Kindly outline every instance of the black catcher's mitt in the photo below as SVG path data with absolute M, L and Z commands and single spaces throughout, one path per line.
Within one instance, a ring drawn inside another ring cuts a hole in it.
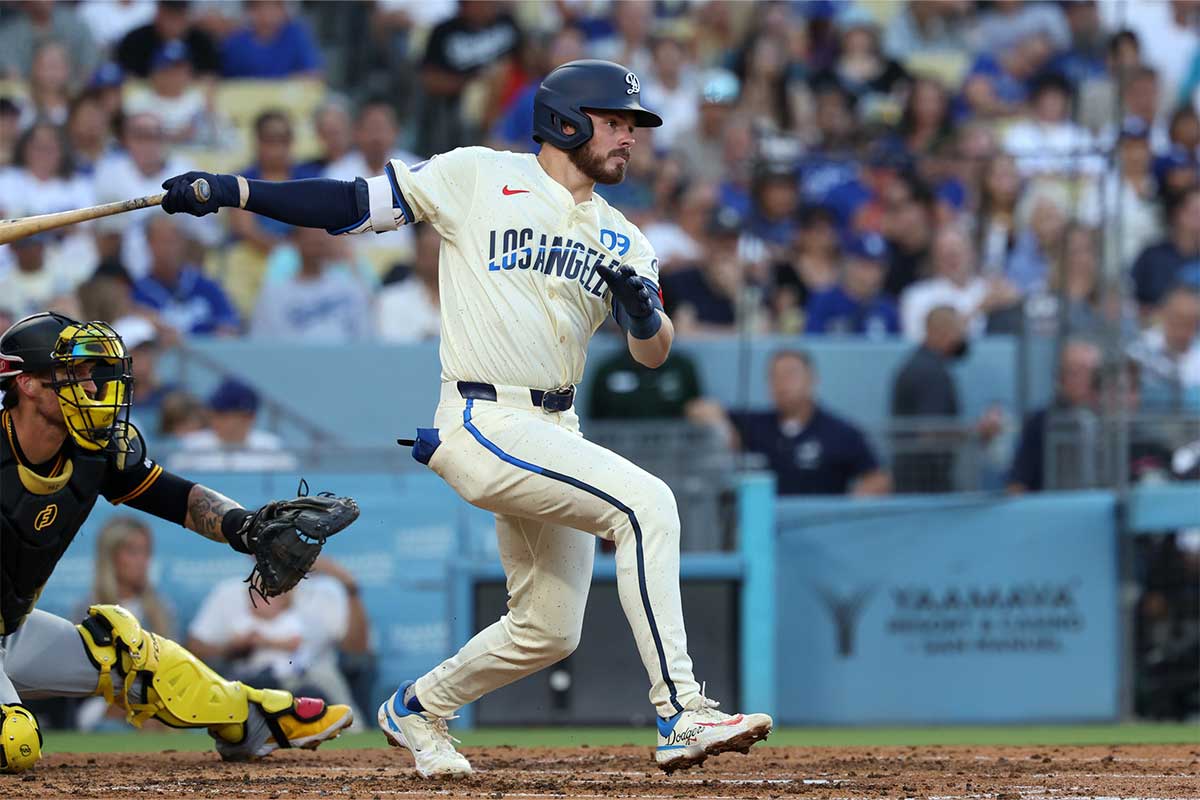
M 307 496 L 307 484 L 301 483 L 302 492 L 297 498 L 268 502 L 245 520 L 240 531 L 248 548 L 257 561 L 248 579 L 252 596 L 256 593 L 265 600 L 288 591 L 304 578 L 317 558 L 326 539 L 342 530 L 356 520 L 360 512 L 357 502 L 349 497 L 339 497 L 327 492 Z

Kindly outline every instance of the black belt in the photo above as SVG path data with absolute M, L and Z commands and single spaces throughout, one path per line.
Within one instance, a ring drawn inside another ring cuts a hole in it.
M 533 389 L 529 389 L 531 405 L 553 412 L 560 412 L 568 410 L 572 407 L 575 394 L 575 386 L 548 391 Z M 492 401 L 497 401 L 497 391 L 494 385 L 485 383 L 458 381 L 457 386 L 460 395 L 465 399 L 474 399 Z

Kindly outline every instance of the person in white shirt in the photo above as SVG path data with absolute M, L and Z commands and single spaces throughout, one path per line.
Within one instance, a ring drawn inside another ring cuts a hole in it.
M 330 703 L 353 705 L 351 690 L 337 666 L 337 648 L 347 629 L 349 616 L 347 592 L 336 579 L 321 575 L 314 575 L 291 591 L 274 598 L 268 603 L 253 603 L 241 577 L 229 578 L 216 584 L 206 597 L 188 629 L 188 648 L 200 657 L 208 660 L 225 659 L 230 662 L 225 674 L 254 686 L 262 684 L 315 693 Z
M 259 295 L 250 330 L 251 337 L 294 341 L 342 343 L 366 338 L 370 332 L 369 301 L 365 288 L 351 265 L 344 264 L 339 252 L 348 250 L 345 240 L 339 240 L 318 229 L 297 227 L 292 231 L 289 244 L 282 248 L 290 252 L 277 254 L 299 264 L 295 274 L 284 280 L 265 284 Z
M 170 469 L 177 471 L 240 471 L 247 472 L 294 471 L 299 466 L 295 455 L 285 449 L 282 440 L 275 434 L 255 428 L 259 399 L 257 393 L 250 387 L 234 379 L 225 379 L 209 398 L 209 428 L 180 436 L 180 450 L 169 457 Z
M 378 293 L 375 310 L 375 332 L 380 340 L 386 342 L 411 342 L 435 339 L 440 335 L 440 299 L 438 281 L 438 259 L 442 239 L 435 227 L 427 223 L 415 227 L 417 244 L 412 273 L 402 281 L 386 286 Z
M 125 102 L 125 111 L 130 114 L 155 113 L 161 119 L 166 137 L 172 144 L 216 145 L 216 128 L 205 91 L 195 82 L 189 49 L 183 41 L 174 40 L 165 43 L 152 57 L 148 85 L 132 91 Z
M 937 232 L 932 247 L 932 277 L 914 283 L 903 292 L 900 299 L 901 330 L 904 337 L 914 343 L 925 339 L 925 321 L 930 311 L 939 306 L 951 306 L 967 320 L 968 333 L 975 337 L 985 332 L 987 313 L 1014 305 L 1020 298 L 1019 292 L 1006 280 L 1001 278 L 985 279 L 977 274 L 975 264 L 976 258 L 967 235 L 954 225 L 946 225 Z
M 1167 294 L 1159 308 L 1159 323 L 1145 333 L 1132 351 L 1143 368 L 1141 374 L 1143 407 L 1165 411 L 1184 411 L 1200 414 L 1200 293 L 1189 287 L 1177 287 Z
M 700 89 L 683 43 L 676 38 L 662 37 L 655 42 L 653 48 L 653 61 L 654 67 L 645 80 L 645 97 L 660 110 L 665 123 L 655 137 L 662 150 L 672 150 L 680 135 L 692 128 L 697 121 L 700 96 Z
M 394 108 L 385 100 L 370 100 L 359 109 L 355 122 L 354 137 L 356 148 L 330 164 L 323 170 L 322 177 L 338 180 L 353 181 L 357 176 L 382 174 L 385 166 L 392 158 L 413 166 L 422 160 L 417 156 L 394 146 L 401 132 Z M 356 237 L 352 243 L 356 254 L 370 262 L 382 277 L 396 262 L 410 259 L 415 245 L 412 230 L 402 227 L 373 237 Z
M 1051 74 L 1038 79 L 1031 94 L 1032 118 L 1021 119 L 1010 126 L 1004 135 L 1004 149 L 1014 157 L 1022 174 L 1026 176 L 1096 174 L 1104 168 L 1105 160 L 1098 152 L 1095 140 L 1087 130 L 1071 121 L 1069 117 L 1072 88 L 1065 78 L 1057 74 Z
M 78 304 L 73 293 L 79 282 L 78 278 L 55 266 L 47 260 L 49 234 L 38 234 L 13 242 L 10 247 L 15 258 L 15 267 L 0 280 L 0 306 L 16 318 L 21 318 L 50 308 L 67 315 L 78 311 Z
M 184 167 L 178 156 L 168 153 L 165 146 L 166 135 L 162 121 L 156 113 L 147 111 L 126 116 L 121 126 L 120 139 L 122 149 L 102 158 L 95 170 L 95 203 L 105 203 L 161 193 L 164 180 Z M 119 255 L 122 264 L 134 279 L 148 274 L 151 259 L 146 239 L 145 224 L 157 211 L 152 208 L 104 217 L 96 222 L 101 251 L 106 255 Z M 190 238 L 209 246 L 217 244 L 223 234 L 221 225 L 214 220 L 191 218 L 183 221 L 182 227 Z M 89 203 L 78 203 L 69 207 L 77 207 Z

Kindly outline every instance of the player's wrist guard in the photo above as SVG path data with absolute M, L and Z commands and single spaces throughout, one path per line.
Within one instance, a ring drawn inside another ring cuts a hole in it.
M 641 340 L 653 338 L 658 332 L 661 327 L 662 321 L 661 315 L 657 313 L 655 308 L 651 308 L 650 314 L 644 317 L 634 317 L 628 314 L 618 315 L 618 320 L 626 331 L 635 338 Z M 625 321 L 620 320 L 623 316 Z
M 223 516 L 221 524 L 221 532 L 232 548 L 240 553 L 253 554 L 252 550 L 245 541 L 245 536 L 242 530 L 247 519 L 255 513 L 242 508 L 237 508 L 229 511 Z

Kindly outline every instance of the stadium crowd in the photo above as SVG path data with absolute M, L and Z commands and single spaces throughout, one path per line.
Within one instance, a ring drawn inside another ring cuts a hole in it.
M 663 114 L 664 127 L 640 132 L 626 181 L 597 190 L 643 229 L 659 254 L 663 294 L 681 339 L 751 333 L 905 339 L 914 349 L 890 392 L 894 417 L 958 416 L 958 400 L 948 366 L 985 333 L 1015 333 L 1071 340 L 1076 354 L 1099 344 L 1108 357 L 1080 360 L 1090 383 L 1118 349 L 1137 361 L 1142 407 L 1200 408 L 1200 2 L 1046 2 L 943 0 L 900 2 L 706 2 L 381 0 L 359 3 L 102 0 L 32 0 L 0 4 L 0 216 L 39 214 L 155 193 L 164 178 L 197 167 L 272 179 L 377 175 L 390 157 L 411 162 L 463 144 L 531 151 L 532 97 L 541 77 L 556 65 L 585 56 L 618 60 L 640 75 L 645 104 Z M 168 218 L 151 208 L 0 246 L 0 326 L 41 308 L 113 322 L 138 350 L 138 413 L 160 419 L 147 429 L 193 445 L 250 443 L 256 399 L 250 386 L 223 386 L 205 403 L 158 382 L 154 355 L 186 338 L 240 336 L 298 342 L 415 341 L 438 336 L 437 233 L 425 226 L 369 237 L 333 237 L 233 210 L 205 219 Z M 779 384 L 812 369 L 802 353 L 771 367 L 777 417 L 767 421 L 703 401 L 701 389 L 666 412 L 719 426 L 737 444 L 776 460 L 772 441 L 815 438 L 821 473 L 795 491 L 889 490 L 892 484 L 858 430 Z M 1008 479 L 1015 491 L 1042 485 L 1023 455 Z M 1062 376 L 1057 405 L 1099 405 L 1095 392 L 1070 393 Z M 949 487 L 929 455 L 920 467 L 926 491 Z M 986 441 L 1001 425 L 991 413 L 967 426 Z M 277 452 L 244 468 L 288 465 L 288 456 Z M 1037 422 L 1023 433 L 1022 454 L 1036 445 Z M 788 455 L 793 470 L 814 471 Z

